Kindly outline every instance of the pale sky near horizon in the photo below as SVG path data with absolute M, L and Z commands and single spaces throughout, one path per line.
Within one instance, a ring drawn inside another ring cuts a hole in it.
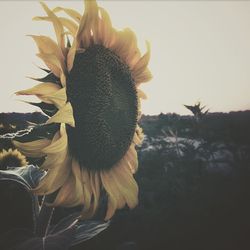
M 198 101 L 210 108 L 211 112 L 225 112 L 250 109 L 250 2 L 245 1 L 124 1 L 98 1 L 99 5 L 105 8 L 109 13 L 114 27 L 121 29 L 127 27 L 133 29 L 137 35 L 140 48 L 145 51 L 145 40 L 150 41 L 152 54 L 149 66 L 154 77 L 150 82 L 142 85 L 142 89 L 146 92 L 149 100 L 143 101 L 142 109 L 144 114 L 155 114 L 173 112 L 181 114 L 189 114 L 189 110 L 184 109 L 183 104 L 191 105 Z M 27 112 L 39 110 L 31 106 L 16 100 L 24 98 L 12 95 L 15 91 L 31 87 L 37 83 L 25 77 L 28 76 L 41 77 L 44 73 L 34 65 L 44 66 L 42 62 L 35 56 L 37 49 L 33 41 L 26 34 L 48 35 L 54 37 L 52 25 L 46 22 L 37 22 L 30 20 L 35 16 L 45 15 L 38 1 L 0 1 L 0 12 L 1 34 L 0 45 L 1 49 L 0 112 Z M 83 8 L 83 1 L 45 1 L 51 7 L 62 6 L 74 8 L 81 12 Z

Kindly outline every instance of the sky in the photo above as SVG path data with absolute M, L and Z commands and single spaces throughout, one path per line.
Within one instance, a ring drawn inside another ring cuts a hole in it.
M 140 85 L 149 98 L 142 103 L 142 110 L 144 114 L 174 113 L 189 114 L 183 104 L 191 105 L 199 101 L 213 112 L 226 112 L 250 109 L 250 1 L 136 1 L 106 0 L 97 2 L 109 12 L 114 27 L 121 29 L 129 27 L 137 33 L 138 45 L 143 53 L 145 49 L 145 40 L 149 41 L 151 45 L 151 58 L 149 66 L 154 77 L 150 82 Z M 35 82 L 27 77 L 41 77 L 44 73 L 36 66 L 44 66 L 43 62 L 36 58 L 37 49 L 29 34 L 48 35 L 55 38 L 52 25 L 46 22 L 32 21 L 32 17 L 45 15 L 39 3 L 35 1 L 0 1 L 0 21 L 1 33 L 0 46 L 1 50 L 0 85 L 0 112 L 26 112 L 37 111 L 37 109 L 21 101 L 25 98 L 13 95 L 16 91 L 34 86 Z M 83 1 L 45 1 L 51 8 L 61 6 L 74 8 L 81 12 L 83 8 Z

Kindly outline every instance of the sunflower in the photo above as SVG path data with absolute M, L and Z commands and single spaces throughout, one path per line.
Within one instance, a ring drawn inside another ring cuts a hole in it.
M 20 152 L 16 149 L 14 149 L 14 150 L 10 148 L 11 149 L 5 150 L 5 149 L 0 152 L 0 169 L 6 170 L 8 167 L 23 167 L 28 165 L 28 163 L 25 156 Z
M 59 128 L 51 139 L 41 138 L 27 142 L 14 141 L 15 146 L 29 157 L 45 157 L 45 161 L 40 167 L 48 172 L 34 191 L 37 195 L 46 195 L 58 191 L 52 206 L 61 206 L 70 207 L 83 204 L 82 218 L 91 218 L 97 209 L 101 190 L 105 190 L 108 197 L 107 210 L 105 220 L 110 219 L 116 210 L 122 208 L 126 205 L 130 208 L 134 208 L 138 202 L 138 187 L 133 175 L 136 171 L 138 166 L 137 153 L 135 147 L 142 142 L 143 134 L 138 124 L 141 114 L 140 103 L 146 96 L 139 88 L 139 84 L 151 80 L 151 74 L 147 66 L 150 58 L 150 48 L 147 42 L 147 51 L 143 56 L 139 51 L 135 34 L 129 28 L 119 31 L 113 28 L 108 13 L 94 1 L 85 1 L 85 9 L 83 15 L 72 9 L 58 7 L 52 10 L 44 3 L 40 3 L 48 16 L 37 17 L 33 19 L 48 21 L 53 24 L 57 40 L 57 42 L 46 36 L 31 36 L 37 45 L 39 52 L 37 56 L 42 59 L 48 68 L 46 77 L 35 80 L 41 81 L 35 87 L 17 92 L 16 95 L 36 95 L 42 102 L 32 104 L 38 106 L 50 117 L 46 124 L 57 123 Z M 58 17 L 57 12 L 65 12 L 70 18 Z

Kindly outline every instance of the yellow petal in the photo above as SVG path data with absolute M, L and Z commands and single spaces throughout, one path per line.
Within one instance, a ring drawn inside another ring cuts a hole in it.
M 69 177 L 62 186 L 57 195 L 55 200 L 51 205 L 55 207 L 60 205 L 61 206 L 67 207 L 71 207 L 74 205 L 78 205 L 76 204 L 75 203 L 75 192 L 76 192 L 75 188 L 75 184 L 74 179 L 71 172 L 71 174 Z
M 53 204 L 54 206 L 63 205 L 61 206 L 71 207 L 82 204 L 83 202 L 83 189 L 81 179 L 81 171 L 78 163 L 73 159 L 72 162 L 72 172 L 70 176 L 64 184 L 60 190 Z
M 148 63 L 150 58 L 150 45 L 147 41 L 147 51 L 140 59 L 135 65 L 132 69 L 132 76 L 135 81 L 137 85 L 142 82 L 150 80 L 152 76 L 150 72 L 147 68 Z
M 142 115 L 141 104 L 141 100 L 142 99 L 138 98 L 137 99 L 138 112 L 137 121 L 139 121 Z
M 68 72 L 70 72 L 73 66 L 75 56 L 77 47 L 78 47 L 77 44 L 78 43 L 76 39 L 73 42 L 73 43 L 67 55 L 67 68 Z
M 61 136 L 66 132 L 62 131 L 65 130 L 65 125 L 62 124 L 59 131 L 55 134 L 49 146 L 53 144 L 53 148 L 50 148 L 46 158 L 44 162 L 41 166 L 41 168 L 46 170 L 56 167 L 54 166 L 59 166 L 64 162 L 66 158 L 68 153 L 67 140 L 64 139 L 66 139 L 65 136 Z M 55 150 L 56 143 L 58 145 L 58 149 L 61 145 L 61 149 L 57 150 Z M 46 146 L 47 150 L 48 150 L 48 149 Z
M 117 184 L 119 192 L 121 193 L 126 201 L 127 205 L 128 203 L 129 208 L 134 208 L 138 203 L 138 186 L 136 182 L 131 174 L 130 170 L 127 167 L 125 161 L 120 161 L 122 162 L 112 169 L 112 174 Z
M 29 157 L 42 157 L 46 155 L 46 154 L 42 152 L 42 149 L 49 145 L 51 141 L 47 139 L 41 139 L 30 142 L 26 142 L 22 143 L 17 141 L 12 141 L 16 148 L 25 155 Z
M 51 103 L 55 105 L 58 109 L 59 108 L 63 107 L 66 103 L 67 98 L 66 93 L 66 88 L 62 88 L 57 91 L 51 94 L 45 95 L 42 96 L 43 101 L 47 103 Z
M 140 145 L 142 142 L 144 138 L 144 135 L 142 130 L 139 125 L 137 125 L 136 130 L 134 134 L 134 138 L 133 141 L 135 145 Z M 132 145 L 130 146 L 134 148 L 134 146 Z
M 60 47 L 63 53 L 65 52 L 65 47 L 64 34 L 64 30 L 62 25 L 59 19 L 47 6 L 44 2 L 41 2 L 41 4 L 48 16 L 49 17 L 50 17 L 53 24 L 57 39 L 59 47 Z
M 83 188 L 84 204 L 84 210 L 87 211 L 90 209 L 91 205 L 91 199 L 93 191 L 92 191 L 90 183 L 90 176 L 88 172 L 88 170 L 84 169 L 82 169 L 81 173 Z
M 79 29 L 77 34 L 77 38 L 79 37 L 82 44 L 83 48 L 87 48 L 94 43 L 94 36 L 96 36 L 98 35 L 96 31 L 96 29 L 98 21 L 98 7 L 96 1 L 91 1 L 85 0 L 85 11 L 83 16 L 79 25 Z
M 42 150 L 43 153 L 48 154 L 56 154 L 62 152 L 67 151 L 68 143 L 68 139 L 66 131 L 65 126 L 66 125 L 62 124 L 60 130 L 61 131 L 58 131 L 54 137 L 58 136 L 60 137 L 56 140 L 53 140 L 52 143 L 43 149 Z
M 64 55 L 63 55 L 61 50 L 58 46 L 51 38 L 44 36 L 39 36 L 31 35 L 31 36 L 34 40 L 36 43 L 40 53 L 45 54 L 54 54 L 58 59 L 60 61 L 61 65 L 64 65 Z
M 109 220 L 114 214 L 118 206 L 117 202 L 117 198 L 116 194 L 118 190 L 114 190 L 111 185 L 111 181 L 112 181 L 110 177 L 106 172 L 107 171 L 102 171 L 100 174 L 102 183 L 105 189 L 108 194 L 108 205 L 106 214 L 105 219 L 105 220 Z
M 74 199 L 74 193 L 76 190 L 74 188 L 74 181 L 72 176 L 70 176 L 70 177 L 64 184 L 61 188 L 55 200 L 52 205 L 53 206 L 55 207 L 61 205 L 59 206 L 70 207 L 70 203 L 71 205 L 73 201 L 69 201 L 69 199 Z
M 75 35 L 77 31 L 78 27 L 74 22 L 67 18 L 61 17 L 59 19 L 63 26 L 68 29 L 68 30 L 72 36 L 76 36 Z
M 46 170 L 56 167 L 54 166 L 59 166 L 64 162 L 66 155 L 67 151 L 65 151 L 55 154 L 51 154 L 47 155 L 47 156 L 44 162 L 40 167 L 42 169 Z
M 140 89 L 137 88 L 137 93 L 138 97 L 140 97 L 142 99 L 147 99 L 147 97 L 145 93 Z
M 138 125 L 136 127 L 136 132 L 141 139 L 145 138 L 144 137 L 143 131 L 141 127 Z
M 53 54 L 45 54 L 39 53 L 41 54 L 37 54 L 38 57 L 42 59 L 47 66 L 52 72 L 55 76 L 56 75 L 59 79 L 62 73 L 63 73 L 63 69 L 60 60 Z
M 75 196 L 75 204 L 79 205 L 80 204 L 84 205 L 83 204 L 84 198 L 83 194 L 84 194 L 83 190 L 82 175 L 79 163 L 73 157 L 72 162 L 72 172 L 75 182 L 75 191 L 76 189 Z
M 140 145 L 142 141 L 140 137 L 138 136 L 136 132 L 135 131 L 133 139 L 133 143 L 137 145 Z
M 93 195 L 93 203 L 92 214 L 93 212 L 93 215 L 96 210 L 98 206 L 100 194 L 100 178 L 99 173 L 95 172 L 91 172 L 89 173 L 90 175 L 90 185 Z
M 53 116 L 46 122 L 47 124 L 54 123 L 64 123 L 68 124 L 73 127 L 75 127 L 75 123 L 73 115 L 73 110 L 71 105 L 70 102 L 67 102 L 63 107 L 59 109 L 57 113 Z
M 148 64 L 150 57 L 150 46 L 149 42 L 146 42 L 147 52 L 142 56 L 133 69 L 136 73 L 140 73 L 140 72 L 144 71 Z
M 137 171 L 138 167 L 138 160 L 137 153 L 133 144 L 129 147 L 129 148 L 124 157 L 124 161 L 125 159 L 129 164 L 130 170 L 131 168 L 132 173 L 135 173 Z
M 99 39 L 101 43 L 104 47 L 110 48 L 111 44 L 112 46 L 113 31 L 112 24 L 110 18 L 108 14 L 104 9 L 99 7 L 99 11 L 101 16 L 101 19 L 99 19 L 98 26 Z
M 113 44 L 111 48 L 116 54 L 120 56 L 120 57 L 131 69 L 134 67 L 135 63 L 137 63 L 140 58 L 140 53 L 137 47 L 137 41 L 136 37 L 134 33 L 131 29 L 127 28 L 123 30 L 118 32 L 116 40 Z
M 137 39 L 135 34 L 132 30 L 127 28 L 128 29 L 123 30 L 124 34 L 123 36 L 125 37 L 124 39 L 127 47 L 128 47 L 126 56 L 124 55 L 126 63 L 128 64 L 130 68 L 133 68 L 136 63 L 138 62 L 141 57 L 141 54 L 138 48 L 137 43 Z
M 58 205 L 67 207 L 68 205 L 68 197 L 70 197 L 74 196 L 74 191 L 75 193 L 74 186 L 74 181 L 72 176 L 70 176 L 65 182 L 62 186 L 57 195 L 55 201 L 51 204 L 53 207 L 60 206 Z
M 47 83 L 42 83 L 35 86 L 29 89 L 19 91 L 14 94 L 19 95 L 36 95 L 38 97 L 45 95 L 48 95 L 52 93 L 56 93 L 57 91 L 61 89 L 62 88 L 58 85 L 54 83 L 49 83 L 49 82 Z
M 81 19 L 81 14 L 75 10 L 68 8 L 57 7 L 52 10 L 55 13 L 61 11 L 63 11 L 76 21 L 79 23 Z
M 147 67 L 143 73 L 136 75 L 133 76 L 135 82 L 136 87 L 138 87 L 141 83 L 150 81 L 152 79 L 152 75 L 149 69 Z
M 56 191 L 62 186 L 63 186 L 69 177 L 71 172 L 71 161 L 69 157 L 67 156 L 62 163 L 54 166 L 53 168 L 49 169 L 47 173 L 40 182 L 38 186 L 34 190 L 33 188 L 34 193 L 38 194 L 39 195 L 46 195 L 52 193 Z
M 114 172 L 112 168 L 110 171 L 106 171 L 105 173 L 106 177 L 107 175 L 108 181 L 107 185 L 108 183 L 107 189 L 108 187 L 109 191 L 107 190 L 108 193 L 112 193 L 112 194 L 116 200 L 117 204 L 117 209 L 120 209 L 124 207 L 126 203 L 126 202 L 125 198 L 123 194 L 119 189 L 119 184 L 116 179 L 116 175 L 115 177 Z
M 85 13 L 83 14 L 88 14 L 90 19 L 95 18 L 96 18 L 96 15 L 98 15 L 98 6 L 96 0 L 84 0 L 85 6 Z
M 63 71 L 61 71 L 60 77 L 60 81 L 63 87 L 67 86 L 66 85 L 66 77 Z
M 86 25 L 86 14 L 84 14 L 81 18 L 78 28 L 78 30 L 76 34 L 75 41 L 77 45 L 80 45 L 81 41 L 81 37 L 82 33 L 85 29 Z M 76 48 L 78 48 L 77 46 Z

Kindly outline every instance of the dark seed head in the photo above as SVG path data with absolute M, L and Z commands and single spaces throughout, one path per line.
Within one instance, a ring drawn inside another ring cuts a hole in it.
M 123 157 L 132 141 L 136 126 L 138 113 L 136 89 L 128 66 L 112 51 L 99 45 L 94 45 L 86 50 L 85 52 L 76 54 L 73 67 L 67 79 L 67 97 L 73 108 L 73 113 L 75 121 L 75 129 L 67 125 L 67 131 L 69 142 L 69 147 L 71 155 L 79 161 L 81 166 L 94 170 L 109 169 Z

